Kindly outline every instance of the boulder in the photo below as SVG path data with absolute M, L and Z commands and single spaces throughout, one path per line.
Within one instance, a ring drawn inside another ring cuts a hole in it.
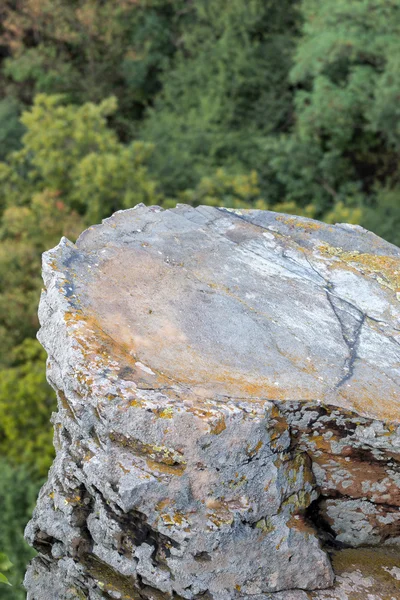
M 343 567 L 346 552 L 365 552 L 364 545 L 373 545 L 388 558 L 383 568 L 393 570 L 392 556 L 400 557 L 400 250 L 357 225 L 328 225 L 304 218 L 256 210 L 241 211 L 180 205 L 170 211 L 139 205 L 86 230 L 74 244 L 63 238 L 58 246 L 43 255 L 44 285 L 39 312 L 41 327 L 38 337 L 48 354 L 47 377 L 57 394 L 59 410 L 53 416 L 56 457 L 26 532 L 27 541 L 39 551 L 24 578 L 29 600 L 205 598 L 211 599 L 292 600 L 345 598 L 348 581 L 358 577 L 362 596 L 375 575 Z M 397 571 L 385 571 L 395 584 Z

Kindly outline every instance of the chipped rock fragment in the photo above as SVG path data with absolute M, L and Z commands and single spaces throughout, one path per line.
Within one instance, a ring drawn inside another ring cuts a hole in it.
M 24 577 L 29 600 L 120 599 L 297 600 L 364 600 L 368 591 L 375 600 L 397 598 L 400 536 L 400 293 L 400 250 L 358 226 L 323 224 L 309 219 L 256 210 L 240 211 L 180 205 L 171 210 L 141 206 L 120 212 L 84 232 L 75 244 L 65 239 L 43 256 L 44 289 L 39 308 L 41 327 L 38 337 L 48 354 L 47 376 L 58 396 L 58 411 L 53 416 L 56 457 L 25 535 L 38 552 Z M 370 550 L 373 546 L 380 563 L 370 571 L 365 567 Z

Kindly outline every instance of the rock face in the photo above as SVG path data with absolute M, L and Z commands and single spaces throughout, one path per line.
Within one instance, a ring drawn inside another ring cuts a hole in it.
M 369 588 L 373 599 L 399 598 L 400 494 L 400 250 L 357 226 L 322 224 L 312 220 L 267 212 L 180 206 L 166 211 L 141 205 L 119 213 L 84 232 L 75 245 L 65 239 L 44 255 L 39 339 L 48 353 L 47 377 L 58 395 L 58 411 L 53 417 L 57 455 L 25 536 L 39 553 L 30 565 L 25 580 L 29 600 L 201 598 L 221 600 L 239 598 L 286 600 L 364 598 Z M 382 562 L 368 574 L 358 567 L 368 545 Z M 378 581 L 383 574 L 389 581 L 386 588 Z

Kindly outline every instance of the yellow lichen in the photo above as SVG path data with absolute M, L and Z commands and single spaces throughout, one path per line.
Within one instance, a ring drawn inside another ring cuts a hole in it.
M 350 267 L 354 267 L 359 271 L 369 276 L 374 276 L 375 280 L 381 285 L 395 292 L 400 292 L 400 259 L 391 256 L 365 253 L 361 253 L 357 251 L 348 252 L 338 247 L 334 247 L 324 242 L 319 248 L 320 252 L 329 256 L 337 257 L 341 261 Z
M 165 408 L 159 408 L 153 409 L 153 412 L 157 417 L 167 419 L 172 419 L 173 417 L 173 409 L 172 407 L 169 407 Z
M 226 428 L 226 423 L 224 417 L 221 417 L 217 422 L 216 424 L 211 427 L 210 432 L 211 434 L 218 435 L 223 432 Z
M 151 471 L 157 471 L 163 474 L 174 475 L 181 476 L 185 470 L 186 465 L 181 464 L 172 466 L 160 463 L 150 459 L 146 460 L 147 465 Z
M 139 456 L 148 457 L 152 460 L 173 467 L 179 467 L 184 469 L 186 466 L 186 462 L 182 454 L 175 450 L 164 446 L 161 446 L 145 443 L 136 438 L 131 437 L 117 432 L 111 432 L 109 435 L 110 440 L 130 450 Z
M 264 442 L 260 441 L 259 441 L 253 449 L 248 443 L 246 452 L 248 456 L 252 458 L 253 457 L 257 454 L 262 447 Z

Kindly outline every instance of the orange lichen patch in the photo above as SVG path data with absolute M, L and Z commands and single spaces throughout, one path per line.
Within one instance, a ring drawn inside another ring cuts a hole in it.
M 347 252 L 341 255 L 341 259 L 347 262 L 356 264 L 361 266 L 364 272 L 369 275 L 376 274 L 380 275 L 382 279 L 378 279 L 379 282 L 394 291 L 400 291 L 400 260 L 393 257 L 368 254 L 359 254 Z
M 69 403 L 67 398 L 65 394 L 62 390 L 57 390 L 57 395 L 59 399 L 62 406 L 67 413 L 70 417 L 70 418 L 76 422 L 77 419 L 75 414 L 72 408 Z
M 130 472 L 130 470 L 125 467 L 124 466 L 120 461 L 118 464 L 118 465 L 125 474 L 131 473 Z
M 318 248 L 322 253 L 331 256 L 336 256 L 347 265 L 355 267 L 359 271 L 369 276 L 373 276 L 380 284 L 396 292 L 400 291 L 400 260 L 395 257 L 384 255 L 362 253 L 355 251 L 351 252 L 345 251 L 341 248 L 331 246 L 325 242 Z
M 288 452 L 280 452 L 280 453 L 276 455 L 276 457 L 274 461 L 275 467 L 279 468 L 283 465 L 290 463 L 293 459 L 290 453 Z
M 289 520 L 286 524 L 290 528 L 305 534 L 315 536 L 315 529 L 308 523 L 303 515 L 299 514 L 294 514 Z
M 129 406 L 132 407 L 137 407 L 142 405 L 143 403 L 136 399 L 129 401 Z
M 314 451 L 320 451 L 328 453 L 332 453 L 332 442 L 337 442 L 340 440 L 339 436 L 331 435 L 328 439 L 328 435 L 326 438 L 322 435 L 314 435 L 310 432 L 308 435 L 310 436 L 307 442 L 307 446 L 314 449 Z M 341 448 L 341 453 L 345 452 Z
M 184 473 L 186 466 L 181 464 L 172 465 L 168 465 L 155 461 L 156 460 L 147 459 L 146 462 L 147 465 L 152 472 L 155 471 L 163 474 L 172 475 L 176 475 L 180 476 Z
M 252 448 L 248 443 L 246 451 L 247 455 L 252 458 L 253 457 L 257 454 L 262 447 L 263 446 L 263 442 L 261 440 Z
M 159 418 L 168 419 L 172 419 L 173 417 L 173 411 L 172 407 L 169 407 L 165 408 L 157 408 L 152 410 L 153 413 Z
M 308 398 L 312 399 L 315 395 L 315 391 L 311 387 L 292 385 L 282 385 L 277 386 L 272 380 L 261 377 L 253 380 L 249 374 L 244 374 L 233 370 L 229 371 L 213 370 L 211 364 L 207 375 L 208 381 L 212 382 L 213 388 L 209 395 L 216 395 L 221 394 L 229 396 L 232 395 L 232 401 L 237 397 L 250 401 L 263 403 L 267 400 L 275 401 L 283 401 L 290 397 Z
M 210 432 L 211 434 L 218 435 L 223 432 L 226 428 L 226 423 L 224 417 L 221 417 L 217 422 L 216 424 L 211 427 Z
M 175 384 L 188 388 L 196 395 L 199 389 L 197 401 L 200 405 L 206 399 L 221 395 L 233 398 L 246 398 L 256 401 L 262 399 L 283 400 L 289 397 L 300 397 L 306 399 L 315 397 L 314 381 L 307 382 L 305 373 L 301 384 L 294 379 L 288 379 L 286 385 L 277 385 L 275 372 L 268 375 L 240 367 L 241 361 L 231 357 L 241 349 L 231 347 L 222 340 L 218 357 L 208 335 L 200 336 L 187 322 L 186 315 L 190 313 L 198 286 L 178 269 L 141 247 L 118 249 L 110 259 L 103 261 L 94 281 L 87 284 L 86 295 L 90 304 L 86 310 L 91 313 L 101 330 L 122 347 L 126 347 L 126 355 L 135 356 L 135 363 L 140 362 L 153 372 L 148 381 L 152 388 Z M 244 300 L 231 289 L 218 283 L 210 283 L 220 295 L 229 295 L 232 305 L 243 304 Z M 204 324 L 216 318 L 214 303 L 210 313 L 204 315 Z M 136 368 L 132 379 L 136 382 L 141 370 Z M 149 298 L 152 298 L 152 313 L 149 317 Z M 246 306 L 246 311 L 252 311 L 252 306 Z M 268 319 L 269 315 L 263 313 L 262 318 Z M 201 251 L 197 259 L 201 265 Z
M 171 500 L 167 498 L 160 501 L 156 504 L 155 509 L 158 512 L 162 511 L 165 507 L 170 505 L 171 504 Z
M 222 509 L 215 511 L 211 511 L 207 512 L 207 517 L 211 523 L 218 528 L 219 528 L 225 525 L 231 525 L 234 519 L 232 514 L 228 509 Z
M 218 417 L 218 412 L 214 410 L 207 409 L 200 406 L 191 406 L 186 409 L 186 411 L 195 415 L 201 419 L 208 420 Z
M 278 420 L 278 419 L 274 420 L 271 424 L 270 440 L 273 441 L 280 437 L 282 434 L 288 430 L 288 425 L 285 419 L 281 418 L 283 419 Z
M 81 496 L 80 495 L 76 495 L 74 496 L 65 498 L 65 504 L 68 504 L 75 505 L 79 504 L 81 500 Z
M 236 499 L 227 501 L 222 498 L 214 498 L 212 497 L 207 499 L 205 503 L 208 510 L 207 515 L 211 522 L 218 527 L 232 523 L 234 518 L 234 511 L 238 510 L 243 511 L 244 506 L 241 498 L 236 498 Z
M 160 515 L 161 518 L 166 525 L 177 526 L 181 527 L 182 525 L 187 526 L 189 525 L 189 522 L 184 514 L 178 511 L 176 511 L 171 514 L 167 513 L 164 513 Z
M 400 402 L 398 388 L 394 386 L 392 382 L 388 381 L 384 395 L 381 392 L 381 386 L 377 385 L 376 386 L 366 385 L 356 377 L 352 378 L 350 387 L 339 389 L 339 397 L 343 399 L 352 409 L 359 414 L 374 418 L 384 422 L 393 424 L 400 423 Z
M 397 425 L 393 424 L 394 423 L 390 423 L 386 425 L 386 431 L 382 434 L 385 436 L 389 436 L 397 432 Z
M 138 385 L 144 387 L 150 384 L 151 388 L 164 386 L 169 383 L 168 379 L 158 374 L 150 375 L 136 366 L 136 359 L 128 345 L 117 341 L 102 329 L 97 318 L 93 315 L 84 313 L 80 310 L 71 311 L 64 313 L 64 319 L 69 330 L 73 332 L 74 338 L 78 342 L 86 363 L 95 361 L 97 370 L 107 369 L 123 379 L 133 381 Z M 93 379 L 80 369 L 76 374 L 78 380 L 84 387 L 89 388 L 93 383 Z
M 282 414 L 278 407 L 277 406 L 273 404 L 269 413 L 271 418 L 274 419 L 280 419 L 282 418 Z
M 278 215 L 275 220 L 282 222 L 287 225 L 291 227 L 295 227 L 301 229 L 315 231 L 322 229 L 332 230 L 332 227 L 330 227 L 325 224 L 310 220 L 302 221 L 297 217 L 293 216 L 293 217 L 285 215 Z
M 265 400 L 278 401 L 283 401 L 291 397 L 297 397 L 305 399 L 315 397 L 315 391 L 311 387 L 292 385 L 284 386 L 286 385 L 278 386 L 271 380 L 260 376 L 253 379 L 251 375 L 242 373 L 234 369 L 230 370 L 222 370 L 220 366 L 214 369 L 211 363 L 205 373 L 195 373 L 193 370 L 193 378 L 186 377 L 180 377 L 180 383 L 191 386 L 198 402 L 201 402 L 206 395 L 209 398 L 220 395 L 231 397 L 231 401 L 235 401 L 236 397 L 252 402 L 264 404 Z M 196 384 L 195 376 L 204 375 L 207 383 Z M 192 363 L 188 368 L 193 369 Z M 197 389 L 201 392 L 197 395 Z
M 268 424 L 269 428 L 270 440 L 270 444 L 273 449 L 279 449 L 281 437 L 288 429 L 288 425 L 286 420 L 274 405 L 271 411 L 271 419 Z
M 182 454 L 175 450 L 164 446 L 160 446 L 144 443 L 137 439 L 115 432 L 111 432 L 109 435 L 110 440 L 130 450 L 136 455 L 151 459 L 153 461 L 172 467 L 186 468 L 186 462 Z
M 287 536 L 283 536 L 276 546 L 275 547 L 277 551 L 279 551 L 283 543 L 286 542 L 287 538 Z

